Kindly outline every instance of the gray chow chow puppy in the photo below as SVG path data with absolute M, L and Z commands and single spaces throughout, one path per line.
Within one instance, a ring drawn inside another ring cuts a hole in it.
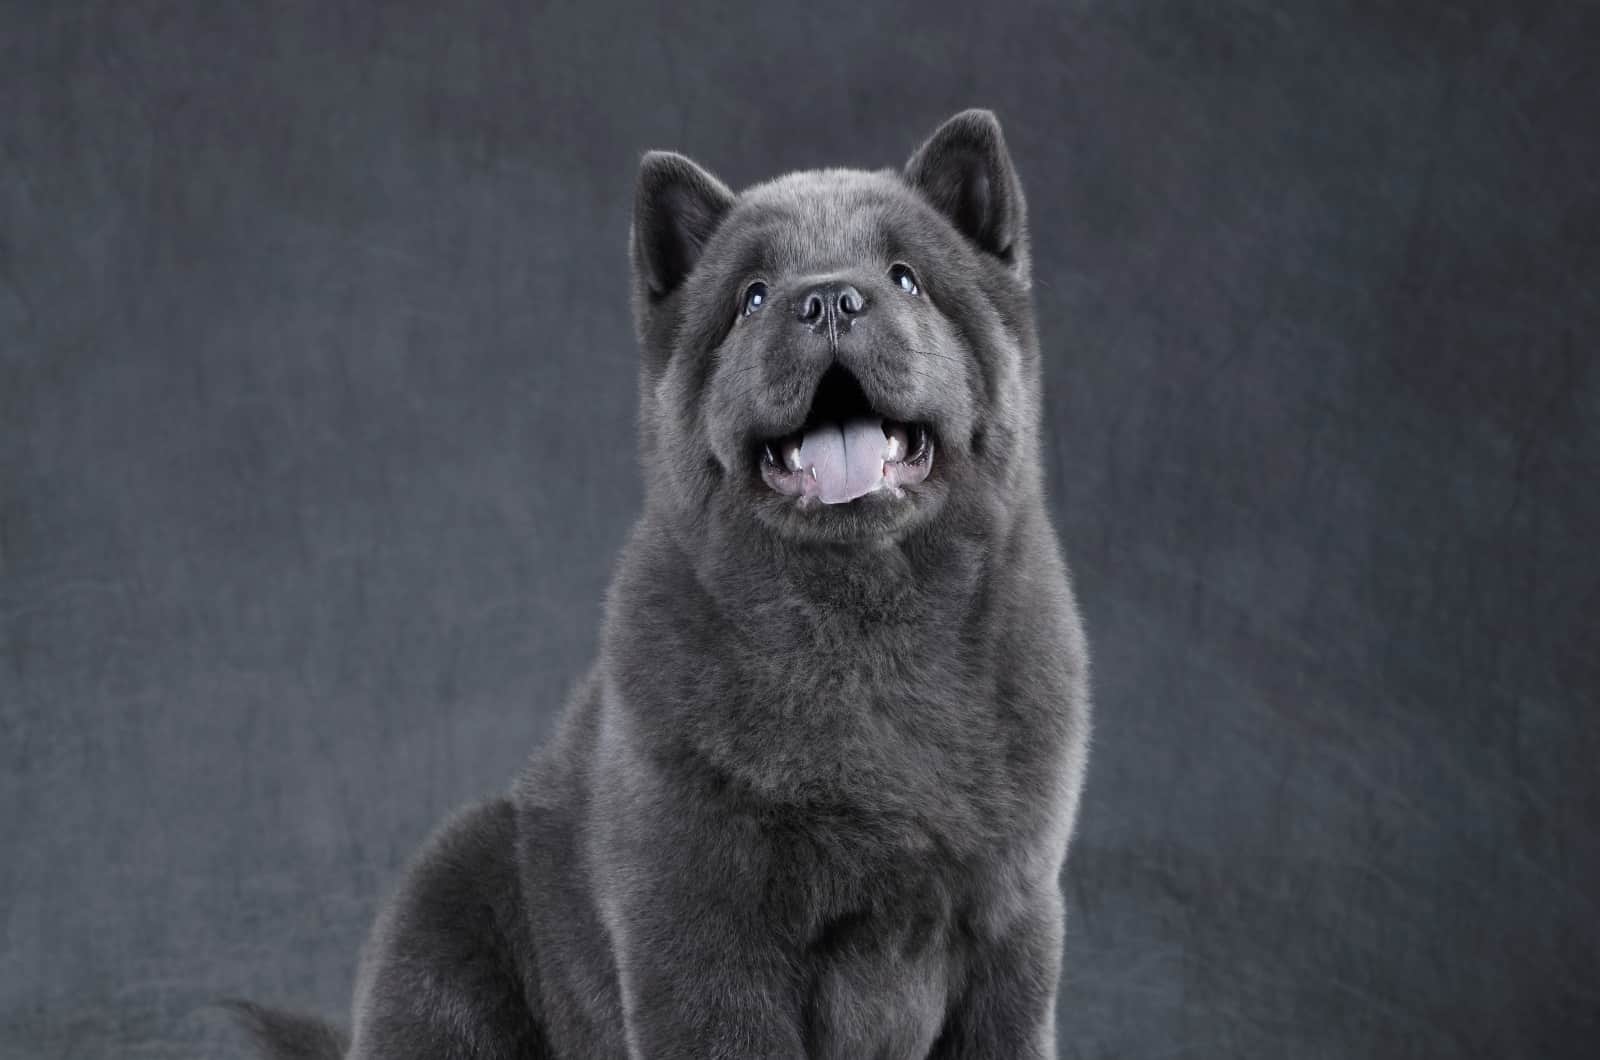
M 1086 649 L 1065 566 L 1042 499 L 1040 357 L 1032 314 L 1024 197 L 994 116 L 969 110 L 942 125 L 901 170 L 796 172 L 737 194 L 681 155 L 651 152 L 642 160 L 631 232 L 635 314 L 642 348 L 639 439 L 648 499 L 614 576 L 598 662 L 571 696 L 562 726 L 508 795 L 467 810 L 437 832 L 381 915 L 365 952 L 350 1037 L 309 1020 L 238 1001 L 232 1006 L 269 1056 L 385 1058 L 1041 1058 L 1055 1055 L 1054 1013 L 1063 937 L 1062 868 L 1083 778 L 1089 722 Z

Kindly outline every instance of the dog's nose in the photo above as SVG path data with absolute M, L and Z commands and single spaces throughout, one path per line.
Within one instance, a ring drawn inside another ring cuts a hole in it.
M 852 285 L 840 282 L 830 282 L 813 288 L 798 299 L 795 310 L 797 319 L 802 323 L 815 327 L 827 322 L 830 318 L 838 325 L 846 325 L 852 319 L 866 310 L 866 300 L 859 290 Z

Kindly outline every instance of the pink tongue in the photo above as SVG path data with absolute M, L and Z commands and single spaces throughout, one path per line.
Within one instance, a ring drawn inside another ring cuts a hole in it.
M 820 500 L 828 504 L 848 502 L 873 491 L 880 485 L 887 443 L 880 418 L 862 418 L 843 423 L 824 423 L 806 431 L 800 449 L 800 463 L 814 478 Z

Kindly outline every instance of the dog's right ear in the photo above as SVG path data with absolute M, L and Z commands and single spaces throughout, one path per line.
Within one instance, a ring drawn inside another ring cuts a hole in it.
M 660 298 L 675 289 L 692 270 L 705 245 L 733 203 L 734 194 L 714 176 L 687 158 L 674 152 L 650 151 L 644 155 L 638 176 L 630 241 L 634 273 L 650 297 Z

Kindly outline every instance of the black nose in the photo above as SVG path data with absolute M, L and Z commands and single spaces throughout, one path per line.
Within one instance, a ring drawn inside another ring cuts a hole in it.
M 813 326 L 817 326 L 831 319 L 838 325 L 847 324 L 850 319 L 862 313 L 866 307 L 865 297 L 852 285 L 838 282 L 820 285 L 807 292 L 798 299 L 795 310 L 797 319 L 803 323 Z

